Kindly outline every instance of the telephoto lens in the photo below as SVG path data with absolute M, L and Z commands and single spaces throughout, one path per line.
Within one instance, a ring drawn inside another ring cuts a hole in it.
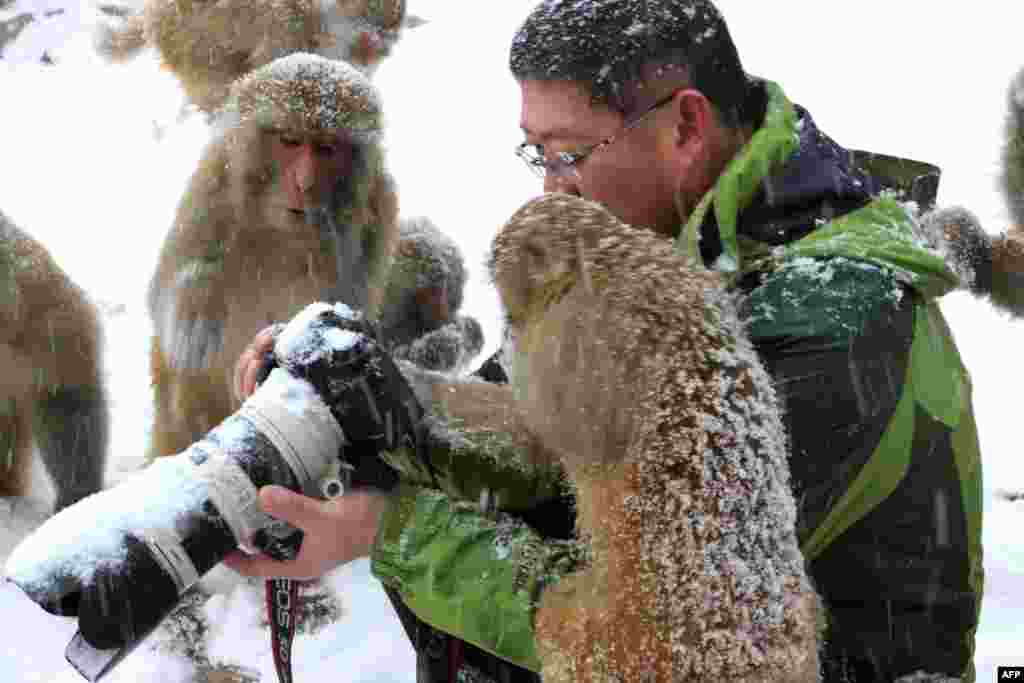
M 265 379 L 239 410 L 183 452 L 157 461 L 113 488 L 94 494 L 49 519 L 14 550 L 7 562 L 7 577 L 46 611 L 56 615 L 77 617 L 79 630 L 65 653 L 70 663 L 88 680 L 97 681 L 150 634 L 178 603 L 184 592 L 235 548 L 283 559 L 293 559 L 301 543 L 301 532 L 263 513 L 258 506 L 258 488 L 274 483 L 313 497 L 342 493 L 346 487 L 370 486 L 388 490 L 398 478 L 379 456 L 381 451 L 407 447 L 420 451 L 422 411 L 412 391 L 389 356 L 379 347 L 372 325 L 346 305 L 311 304 L 286 325 L 278 337 Z

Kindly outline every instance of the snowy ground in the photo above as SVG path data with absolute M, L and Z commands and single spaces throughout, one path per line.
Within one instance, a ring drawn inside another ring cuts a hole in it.
M 99 300 L 124 306 L 123 313 L 107 315 L 107 364 L 115 406 L 110 481 L 139 465 L 150 413 L 145 350 L 148 331 L 141 294 L 184 181 L 194 166 L 205 131 L 197 120 L 174 123 L 180 96 L 172 81 L 148 59 L 120 68 L 102 67 L 88 57 L 88 40 L 79 32 L 62 48 L 47 47 L 60 63 L 56 68 L 0 65 L 0 208 L 46 243 L 60 263 Z M 830 3 L 827 15 L 816 0 L 785 0 L 775 3 L 720 0 L 748 70 L 780 81 L 792 98 L 809 108 L 822 128 L 844 145 L 930 161 L 943 169 L 939 203 L 968 205 L 993 233 L 1004 229 L 1007 217 L 994 187 L 1005 86 L 1024 58 L 1017 47 L 1024 11 L 1018 4 L 982 0 L 963 13 L 962 6 L 868 0 L 857 3 Z M 483 275 L 483 255 L 496 229 L 539 186 L 511 152 L 520 139 L 516 89 L 505 69 L 507 39 L 533 0 L 501 0 L 482 8 L 448 0 L 411 0 L 409 8 L 432 22 L 410 34 L 376 76 L 388 111 L 390 164 L 398 179 L 405 214 L 426 213 L 460 242 L 472 272 L 464 310 L 480 319 L 489 338 L 485 354 L 497 344 L 498 316 L 495 294 Z M 1024 345 L 1024 323 L 1010 323 L 964 294 L 949 297 L 942 303 L 975 384 L 975 403 L 985 468 L 985 564 L 987 583 L 976 655 L 979 682 L 994 680 L 996 665 L 1023 665 L 1019 620 L 1024 612 L 1024 543 L 1017 541 L 1024 521 L 1024 504 L 1001 501 L 996 490 L 1024 490 L 1016 387 L 1024 382 L 1024 365 L 1013 360 Z M 295 651 L 297 683 L 414 680 L 412 654 L 364 560 L 338 571 L 330 579 L 346 612 L 343 619 L 314 638 L 298 638 Z M 63 662 L 63 652 L 74 624 L 48 616 L 8 586 L 0 586 L 3 643 L 0 647 L 0 682 L 72 683 L 78 679 Z M 265 671 L 270 657 L 265 632 L 257 631 L 251 592 L 236 588 L 209 606 L 216 624 L 211 653 Z M 112 683 L 188 680 L 187 663 L 146 644 L 109 679 Z M 44 514 L 44 502 L 0 500 L 0 562 Z M 42 31 L 18 49 L 31 56 L 54 37 Z M 76 10 L 63 15 L 73 34 L 89 14 Z M 35 0 L 16 0 L 14 9 L 32 7 Z

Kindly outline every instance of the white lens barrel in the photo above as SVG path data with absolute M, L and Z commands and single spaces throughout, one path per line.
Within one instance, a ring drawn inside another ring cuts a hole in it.
M 257 487 L 253 484 L 247 473 L 232 459 L 227 456 L 214 444 L 207 440 L 192 448 L 202 452 L 207 456 L 203 463 L 196 467 L 196 476 L 206 483 L 210 502 L 216 507 L 241 548 L 252 555 L 258 551 L 251 541 L 256 532 L 268 525 L 273 519 L 259 507 Z
M 281 368 L 275 368 L 261 386 L 243 405 L 238 414 L 250 421 L 274 446 L 288 464 L 296 477 L 304 494 L 313 497 L 321 496 L 320 480 L 337 457 L 340 449 L 345 443 L 344 433 L 326 405 L 307 381 L 293 377 Z

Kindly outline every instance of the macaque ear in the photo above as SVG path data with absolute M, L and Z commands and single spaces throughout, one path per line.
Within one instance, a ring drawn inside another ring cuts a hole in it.
M 527 312 L 533 302 L 542 296 L 552 257 L 542 240 L 536 239 L 532 230 L 523 230 L 511 221 L 494 241 L 490 263 L 491 274 L 510 323 L 517 327 L 525 322 Z

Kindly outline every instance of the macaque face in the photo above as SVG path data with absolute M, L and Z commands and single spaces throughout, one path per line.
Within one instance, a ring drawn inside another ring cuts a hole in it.
M 270 143 L 270 154 L 283 185 L 283 198 L 289 211 L 300 217 L 307 210 L 320 208 L 325 205 L 338 183 L 352 174 L 355 145 L 343 136 L 325 133 L 313 134 L 281 130 L 269 131 Z

